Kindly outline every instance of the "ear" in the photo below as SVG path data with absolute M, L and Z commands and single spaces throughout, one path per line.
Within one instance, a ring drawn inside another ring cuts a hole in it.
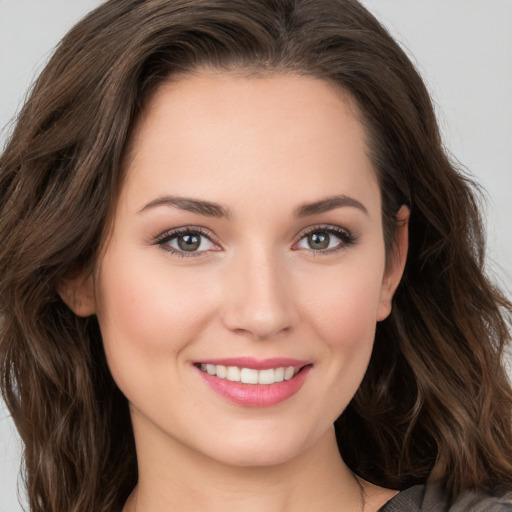
M 90 273 L 80 272 L 63 279 L 57 287 L 57 291 L 64 303 L 78 316 L 83 317 L 87 317 L 95 314 L 96 310 L 94 288 L 93 277 Z
M 383 320 L 390 314 L 392 307 L 392 299 L 397 287 L 402 277 L 405 266 L 408 249 L 408 224 L 410 215 L 410 211 L 408 207 L 403 205 L 398 212 L 396 216 L 396 227 L 394 244 L 392 253 L 387 264 L 382 283 L 380 299 L 377 311 L 377 321 Z

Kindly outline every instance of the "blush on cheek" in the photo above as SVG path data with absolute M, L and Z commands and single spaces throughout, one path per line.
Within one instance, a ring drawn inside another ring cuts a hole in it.
M 323 292 L 311 296 L 307 310 L 310 317 L 319 331 L 324 333 L 325 338 L 336 344 L 340 343 L 357 344 L 369 338 L 373 340 L 376 322 L 376 313 L 379 302 L 379 290 L 374 283 L 379 281 L 368 277 L 368 275 L 352 275 L 329 281 L 324 287 L 320 286 L 317 288 Z
M 204 280 L 199 276 L 189 273 L 172 272 L 172 267 L 162 258 L 158 258 L 155 265 L 137 265 L 127 257 L 115 256 L 116 245 L 112 245 L 111 259 L 104 259 L 102 273 L 103 277 L 102 286 L 98 288 L 100 305 L 98 317 L 105 345 L 133 352 L 135 356 L 139 350 L 141 355 L 152 353 L 163 357 L 173 355 L 197 336 L 202 324 L 209 319 L 214 300 L 204 289 Z M 159 269 L 158 265 L 160 261 L 165 263 Z M 116 260 L 116 266 L 108 263 Z

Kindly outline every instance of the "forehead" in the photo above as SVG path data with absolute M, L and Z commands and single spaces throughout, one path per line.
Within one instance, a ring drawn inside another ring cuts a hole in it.
M 229 199 L 239 192 L 255 194 L 262 189 L 262 180 L 266 187 L 288 192 L 287 196 L 308 200 L 307 195 L 330 195 L 338 185 L 339 192 L 363 193 L 364 189 L 377 187 L 375 172 L 367 155 L 366 135 L 355 104 L 348 94 L 323 80 L 292 74 L 280 74 L 261 77 L 246 77 L 229 73 L 216 72 L 185 75 L 161 86 L 152 97 L 134 130 L 127 167 L 127 181 L 135 185 L 139 193 L 154 194 L 164 185 L 174 194 L 190 196 L 191 190 L 197 195 L 215 196 L 215 200 Z

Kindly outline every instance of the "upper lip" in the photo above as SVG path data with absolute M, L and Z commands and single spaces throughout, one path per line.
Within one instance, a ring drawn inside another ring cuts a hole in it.
M 301 360 L 293 358 L 281 357 L 276 357 L 263 359 L 245 356 L 247 357 L 222 358 L 216 359 L 207 359 L 195 362 L 198 364 L 207 364 L 229 366 L 233 366 L 241 368 L 246 368 L 260 370 L 284 367 L 291 367 L 300 368 L 309 364 L 313 364 L 309 361 Z

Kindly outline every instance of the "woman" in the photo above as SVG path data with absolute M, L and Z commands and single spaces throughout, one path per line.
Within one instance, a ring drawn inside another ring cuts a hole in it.
M 25 444 L 25 473 L 31 510 L 35 511 L 288 510 L 356 511 L 435 510 L 509 510 L 512 485 L 511 390 L 500 358 L 509 339 L 510 304 L 483 275 L 483 241 L 477 204 L 470 181 L 456 172 L 444 153 L 428 93 L 411 63 L 374 18 L 354 0 L 265 1 L 111 0 L 90 14 L 66 36 L 36 84 L 0 161 L 1 225 L 0 265 L 2 393 Z

